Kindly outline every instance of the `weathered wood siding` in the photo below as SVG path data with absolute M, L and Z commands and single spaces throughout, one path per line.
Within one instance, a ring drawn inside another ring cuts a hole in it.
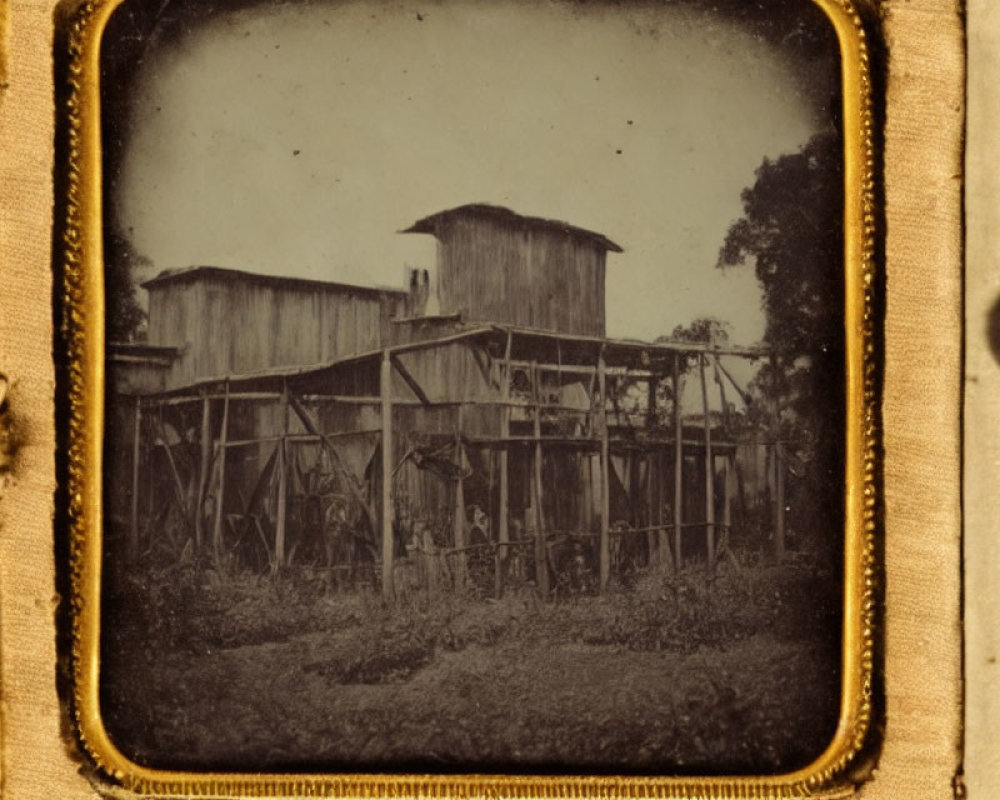
M 605 336 L 605 283 L 606 251 L 595 242 L 563 230 L 520 226 L 508 220 L 489 217 L 470 216 L 451 218 L 442 222 L 436 233 L 439 240 L 439 295 L 442 314 L 461 313 L 466 320 L 504 323 L 576 334 Z
M 401 312 L 406 296 L 398 292 L 337 287 L 324 288 L 321 284 L 274 281 L 268 282 L 212 275 L 180 279 L 150 287 L 149 340 L 151 344 L 180 346 L 186 349 L 171 371 L 170 386 L 183 385 L 199 378 L 243 373 L 268 367 L 317 364 L 345 355 L 376 349 L 390 340 L 390 320 Z

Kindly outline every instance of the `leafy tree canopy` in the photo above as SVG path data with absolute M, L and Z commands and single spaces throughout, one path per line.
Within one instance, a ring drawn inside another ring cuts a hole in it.
M 706 317 L 696 319 L 689 326 L 677 325 L 669 336 L 658 337 L 656 341 L 661 342 L 687 342 L 723 345 L 729 341 L 729 331 L 731 326 L 726 322 L 715 318 Z
M 106 316 L 106 337 L 108 342 L 127 342 L 135 340 L 146 317 L 136 297 L 136 268 L 149 264 L 148 259 L 138 254 L 127 237 L 118 232 L 115 226 L 109 226 L 105 233 L 105 238 Z
M 742 192 L 744 216 L 732 225 L 721 249 L 718 264 L 722 268 L 752 265 L 762 288 L 766 320 L 765 341 L 773 351 L 776 374 L 769 365 L 763 368 L 758 381 L 763 391 L 779 398 L 783 407 L 797 417 L 810 438 L 826 435 L 832 422 L 839 424 L 839 417 L 829 414 L 831 401 L 843 393 L 843 298 L 844 294 L 843 165 L 841 138 L 833 132 L 815 135 L 800 152 L 765 161 L 757 170 L 755 184 Z
M 719 268 L 753 267 L 762 288 L 766 325 L 765 338 L 774 358 L 760 369 L 752 388 L 782 409 L 777 436 L 793 443 L 784 450 L 789 468 L 789 525 L 817 550 L 833 559 L 842 532 L 844 403 L 844 187 L 842 138 L 836 133 L 816 134 L 800 152 L 765 160 L 756 172 L 756 182 L 742 193 L 744 216 L 732 225 L 721 249 L 718 264 Z

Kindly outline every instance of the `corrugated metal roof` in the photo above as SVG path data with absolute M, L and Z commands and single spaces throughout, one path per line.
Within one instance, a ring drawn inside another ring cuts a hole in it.
M 608 251 L 619 253 L 623 252 L 623 248 L 600 233 L 577 227 L 562 221 L 544 218 L 521 215 L 505 207 L 483 203 L 463 205 L 436 213 L 421 219 L 399 233 L 423 233 L 436 234 L 439 223 L 449 219 L 460 217 L 485 217 L 502 220 L 520 226 L 562 231 L 572 236 L 588 240 Z
M 388 294 L 407 295 L 404 289 L 354 285 L 343 283 L 248 272 L 240 270 L 210 266 L 192 266 L 184 268 L 167 270 L 140 285 L 146 289 L 174 282 L 200 279 L 237 280 L 280 288 L 286 288 L 310 291 L 338 291 L 346 293 Z

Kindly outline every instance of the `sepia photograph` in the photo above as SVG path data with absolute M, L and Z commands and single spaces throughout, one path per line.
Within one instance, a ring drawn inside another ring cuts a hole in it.
M 125 0 L 110 14 L 99 43 L 105 388 L 100 594 L 100 717 L 114 746 L 141 767 L 210 772 L 778 775 L 809 767 L 834 742 L 843 707 L 848 396 L 844 103 L 840 43 L 829 16 L 813 0 L 497 0 Z

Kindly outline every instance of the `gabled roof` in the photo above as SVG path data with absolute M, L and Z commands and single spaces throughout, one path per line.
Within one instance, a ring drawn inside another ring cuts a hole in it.
M 451 219 L 466 217 L 481 217 L 497 219 L 515 225 L 531 228 L 562 231 L 572 236 L 589 241 L 607 251 L 619 253 L 623 252 L 623 248 L 601 234 L 571 225 L 562 221 L 521 215 L 507 208 L 490 204 L 479 203 L 462 205 L 452 209 L 439 212 L 421 219 L 399 233 L 423 233 L 436 234 L 440 224 Z
M 147 289 L 173 283 L 197 279 L 234 280 L 279 288 L 285 288 L 309 291 L 340 291 L 345 293 L 388 294 L 406 295 L 406 291 L 401 289 L 365 286 L 300 278 L 254 273 L 233 269 L 210 266 L 192 266 L 184 268 L 163 271 L 156 276 L 142 283 L 142 287 Z

